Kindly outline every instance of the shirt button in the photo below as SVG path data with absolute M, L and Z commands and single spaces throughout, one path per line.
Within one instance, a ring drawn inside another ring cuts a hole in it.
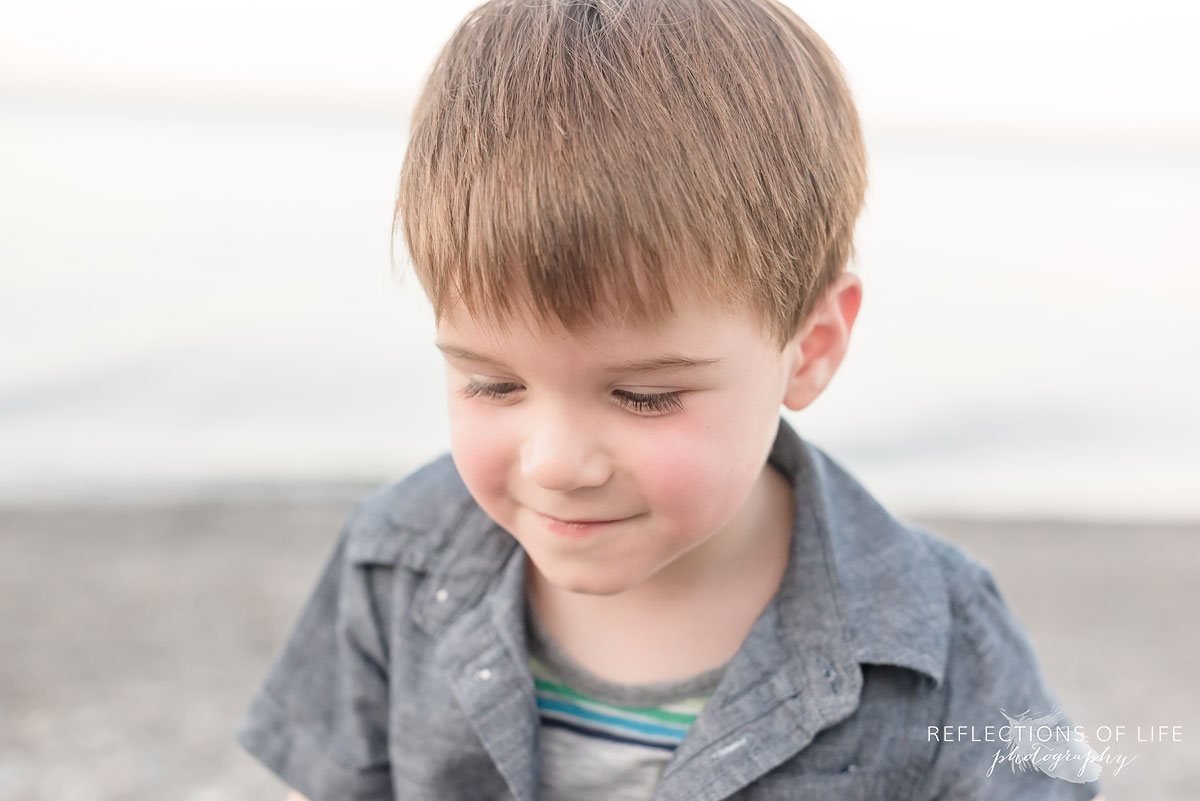
M 448 597 L 448 591 L 443 588 L 436 590 L 435 599 L 438 603 L 442 603 L 446 601 Z
M 490 679 L 493 673 L 487 668 L 482 668 L 476 672 L 476 678 L 482 681 L 486 681 Z

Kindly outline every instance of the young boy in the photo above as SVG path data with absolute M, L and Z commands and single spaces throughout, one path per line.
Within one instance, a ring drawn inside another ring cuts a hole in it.
M 867 179 L 857 114 L 834 55 L 800 19 L 773 0 L 493 0 L 471 14 L 444 48 L 416 110 L 396 208 L 412 259 L 437 316 L 437 345 L 446 361 L 452 451 L 356 505 L 313 592 L 237 732 L 240 743 L 304 797 L 314 801 L 534 799 L 1092 799 L 1099 787 L 1087 747 L 1065 735 L 1018 737 L 1032 718 L 1053 733 L 1070 726 L 984 564 L 889 514 L 849 475 L 780 417 L 780 407 L 803 410 L 825 389 L 843 358 L 861 300 L 861 282 L 846 268 Z

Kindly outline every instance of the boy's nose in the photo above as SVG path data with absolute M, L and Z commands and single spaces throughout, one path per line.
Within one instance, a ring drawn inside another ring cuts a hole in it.
M 527 479 L 548 490 L 567 491 L 583 487 L 600 486 L 607 482 L 611 471 L 611 464 L 597 437 L 577 420 L 573 422 L 565 415 L 551 414 L 542 419 L 526 437 L 521 455 L 521 468 Z

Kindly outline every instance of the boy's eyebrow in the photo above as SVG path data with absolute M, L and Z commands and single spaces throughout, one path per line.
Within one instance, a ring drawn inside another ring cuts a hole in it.
M 663 371 L 676 371 L 706 366 L 718 363 L 723 360 L 718 358 L 692 357 L 673 354 L 665 354 L 659 356 L 642 359 L 637 359 L 604 368 L 606 372 L 619 373 L 641 373 Z M 496 358 L 475 352 L 464 347 L 438 341 L 434 344 L 443 354 L 469 360 L 485 363 L 508 370 L 512 369 Z

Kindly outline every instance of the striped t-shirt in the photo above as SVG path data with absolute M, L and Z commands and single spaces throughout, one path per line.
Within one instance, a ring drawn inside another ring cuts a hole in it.
M 545 801 L 645 801 L 652 796 L 665 764 L 719 682 L 725 665 L 682 680 L 631 685 L 615 683 L 597 677 L 575 662 L 548 636 L 527 602 L 526 615 L 530 659 L 540 719 L 540 745 L 541 759 L 539 798 Z

